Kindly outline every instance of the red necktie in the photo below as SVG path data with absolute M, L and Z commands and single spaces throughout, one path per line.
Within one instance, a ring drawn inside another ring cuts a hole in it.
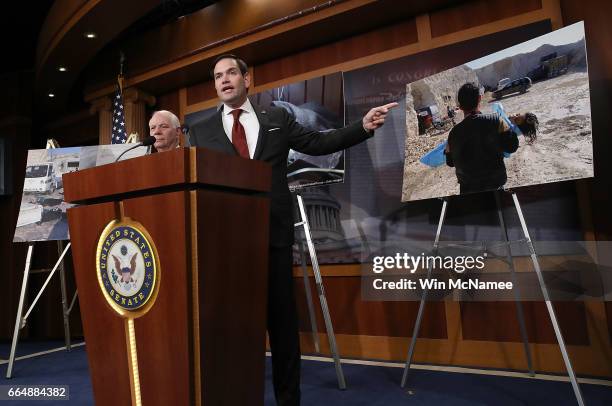
M 249 159 L 250 158 L 249 153 L 246 137 L 245 131 L 243 125 L 240 123 L 239 118 L 243 110 L 241 109 L 236 109 L 231 111 L 234 119 L 232 130 L 232 142 L 236 150 L 241 157 Z

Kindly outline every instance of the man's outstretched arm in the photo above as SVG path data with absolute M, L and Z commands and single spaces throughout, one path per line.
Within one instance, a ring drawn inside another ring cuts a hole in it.
M 382 126 L 389 111 L 394 108 L 398 106 L 398 102 L 394 102 L 385 105 L 372 108 L 363 118 L 363 126 L 366 131 L 372 131 Z
M 297 123 L 294 118 L 285 112 L 287 125 L 286 130 L 289 135 L 289 146 L 294 150 L 311 155 L 323 155 L 333 153 L 352 146 L 361 142 L 373 136 L 374 130 L 379 128 L 383 125 L 389 111 L 398 105 L 398 103 L 390 103 L 386 105 L 372 108 L 363 118 L 360 122 L 356 122 L 343 128 L 326 132 L 321 132 L 309 130 Z

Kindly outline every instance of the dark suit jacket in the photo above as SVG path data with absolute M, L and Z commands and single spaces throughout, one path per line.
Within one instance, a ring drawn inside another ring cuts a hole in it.
M 271 246 L 280 247 L 292 245 L 294 240 L 294 221 L 292 201 L 287 182 L 287 161 L 289 148 L 310 155 L 324 155 L 339 151 L 361 142 L 374 135 L 364 130 L 361 121 L 340 129 L 324 133 L 308 130 L 298 124 L 290 114 L 281 108 L 273 107 L 263 108 L 252 103 L 260 125 L 260 129 L 256 148 L 253 158 L 269 163 L 272 167 L 270 241 Z M 224 130 L 221 116 L 223 109 L 221 109 L 211 117 L 192 126 L 190 130 L 190 142 L 191 146 L 203 147 L 231 154 L 237 155 Z

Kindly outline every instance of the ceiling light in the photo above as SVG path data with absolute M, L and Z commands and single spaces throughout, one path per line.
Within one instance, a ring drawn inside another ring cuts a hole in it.
M 61 72 L 66 72 L 67 70 L 67 68 L 63 66 L 59 66 L 58 69 Z
M 51 98 L 55 97 L 55 94 L 53 93 L 48 93 L 48 97 Z
M 92 32 L 87 32 L 86 34 L 85 32 L 85 37 L 89 39 L 93 39 L 97 37 L 96 33 Z

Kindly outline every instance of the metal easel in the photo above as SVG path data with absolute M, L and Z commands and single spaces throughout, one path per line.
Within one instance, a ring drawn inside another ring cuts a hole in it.
M 319 266 L 307 216 L 302 197 L 298 194 L 296 194 L 300 217 L 300 221 L 294 224 L 296 228 L 302 226 L 311 260 L 313 272 L 326 328 L 330 349 L 334 362 L 338 383 L 339 389 L 343 390 L 346 389 L 346 383 L 339 356 L 332 323 L 326 298 Z M 316 318 L 310 290 L 309 277 L 307 272 L 305 254 L 301 240 L 299 243 L 304 281 L 305 291 L 315 347 L 316 351 L 319 352 L 319 345 L 318 334 L 316 326 Z
M 580 406 L 584 405 L 583 397 L 574 372 L 549 294 L 540 267 L 538 257 L 533 244 L 515 191 L 510 191 L 516 211 L 520 221 L 524 237 L 524 241 L 527 245 L 549 315 L 569 377 L 577 402 Z M 515 271 L 513 266 L 511 249 L 506 226 L 502 212 L 500 191 L 495 191 L 495 196 L 500 226 L 502 228 L 507 248 L 507 258 L 514 284 L 518 318 L 530 376 L 534 375 L 522 308 L 520 301 L 520 295 L 517 289 Z M 426 288 L 422 294 L 417 317 L 415 324 L 401 383 L 403 389 L 406 385 L 408 376 L 424 311 L 428 291 Z M 444 198 L 432 251 L 432 255 L 437 255 L 441 230 L 445 219 L 448 203 L 448 198 Z M 428 267 L 427 274 L 427 279 L 431 279 L 432 267 Z
M 31 261 L 35 242 L 28 243 L 24 272 L 12 341 L 6 377 L 8 379 L 12 377 L 12 373 L 20 330 L 26 326 L 28 318 L 50 281 L 59 268 L 64 331 L 65 341 L 65 347 L 67 351 L 71 351 L 71 344 L 69 316 L 76 301 L 78 292 L 76 290 L 69 306 L 67 296 L 65 270 L 63 260 L 71 245 L 70 241 L 64 248 L 64 241 L 57 241 L 57 246 L 59 258 L 52 269 L 47 269 L 31 270 Z M 24 315 L 25 297 L 27 293 L 27 286 L 30 274 L 45 273 L 50 272 L 40 290 Z M 58 143 L 53 139 L 48 139 L 46 149 L 59 147 Z

